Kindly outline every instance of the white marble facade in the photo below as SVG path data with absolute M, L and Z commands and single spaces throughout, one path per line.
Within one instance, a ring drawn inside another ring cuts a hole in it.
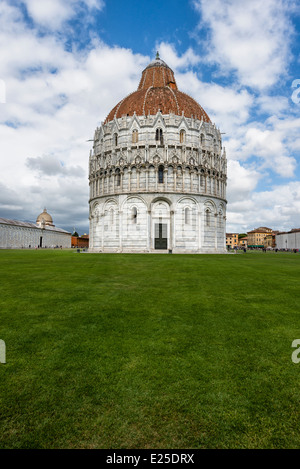
M 0 249 L 41 248 L 55 248 L 53 247 L 71 248 L 71 234 L 64 230 L 53 226 L 40 226 L 33 223 L 20 222 L 18 221 L 0 218 Z
M 288 232 L 283 232 L 276 234 L 276 248 L 282 250 L 288 249 L 289 250 L 296 249 L 300 249 L 300 229 L 295 229 Z
M 222 146 L 221 132 L 211 121 L 201 106 L 190 97 L 178 90 L 173 72 L 158 56 L 144 71 L 138 90 L 122 100 L 111 112 L 106 120 L 95 131 L 93 149 L 89 157 L 90 213 L 90 239 L 89 250 L 93 252 L 156 252 L 191 253 L 226 253 L 226 207 L 227 163 L 225 150 Z
M 95 134 L 94 151 L 90 156 L 90 250 L 98 252 L 150 252 L 160 250 L 171 250 L 175 253 L 226 252 L 226 171 L 227 165 L 225 152 L 222 148 L 220 132 L 213 124 L 188 118 L 157 113 L 157 116 L 141 117 L 136 116 L 117 119 L 98 128 Z M 166 240 L 159 245 L 155 240 L 160 237 Z M 165 229 L 164 234 L 155 233 L 155 229 Z M 161 141 L 156 141 L 158 128 Z

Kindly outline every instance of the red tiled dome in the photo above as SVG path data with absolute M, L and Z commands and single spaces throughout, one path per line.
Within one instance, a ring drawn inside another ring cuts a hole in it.
M 106 118 L 105 123 L 112 121 L 115 118 L 119 118 L 125 115 L 133 116 L 134 112 L 138 115 L 155 115 L 159 110 L 163 114 L 173 113 L 181 116 L 183 112 L 185 117 L 193 117 L 200 120 L 202 119 L 207 122 L 210 122 L 210 118 L 204 110 L 193 98 L 178 90 L 173 71 L 167 65 L 157 54 L 156 59 L 148 65 L 142 74 L 138 90 L 132 93 L 117 104 L 112 110 Z

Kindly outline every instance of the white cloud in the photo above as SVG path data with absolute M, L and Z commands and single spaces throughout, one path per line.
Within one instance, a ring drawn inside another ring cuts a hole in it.
M 288 230 L 300 227 L 300 182 L 296 181 L 291 183 L 274 187 L 268 191 L 252 192 L 249 196 L 242 201 L 232 201 L 228 204 L 227 221 L 227 232 L 242 232 L 262 226 L 267 226 L 275 230 Z
M 18 207 L 23 205 L 25 212 L 15 212 L 28 219 L 35 216 L 45 206 L 51 201 L 53 217 L 61 210 L 65 211 L 64 226 L 81 223 L 84 218 L 84 231 L 88 230 L 88 157 L 92 143 L 86 141 L 92 138 L 95 129 L 120 99 L 137 88 L 141 69 L 148 63 L 149 59 L 118 47 L 111 48 L 98 41 L 90 49 L 80 52 L 64 50 L 64 43 L 54 36 L 45 35 L 41 38 L 35 30 L 26 26 L 18 9 L 2 2 L 0 20 L 0 44 L 9 44 L 9 48 L 0 47 L 0 62 L 5 71 L 7 94 L 6 104 L 0 104 L 0 146 L 2 178 L 5 174 L 5 188 L 14 195 L 10 204 L 3 200 L 4 190 L 1 194 L 0 201 L 2 208 L 10 206 Z M 70 205 L 79 199 L 78 193 L 81 198 L 81 208 L 71 209 Z
M 262 158 L 265 160 L 265 164 L 271 164 L 271 167 L 280 175 L 288 177 L 292 176 L 295 168 L 295 163 L 294 159 L 285 156 L 285 148 L 278 134 L 269 130 L 262 130 L 252 127 L 246 132 L 245 139 L 245 151 L 250 155 L 254 155 Z
M 60 0 L 23 0 L 26 5 L 28 13 L 35 22 L 44 26 L 52 28 L 56 28 L 60 27 L 62 22 L 66 21 L 72 14 L 72 10 L 70 2 L 63 2 Z
M 30 170 L 37 171 L 40 177 L 63 176 L 68 175 L 76 177 L 82 177 L 82 174 L 85 172 L 82 167 L 78 166 L 74 167 L 75 166 L 68 167 L 61 161 L 56 157 L 52 155 L 43 155 L 42 157 L 28 158 L 26 160 L 26 165 Z
M 297 166 L 296 156 L 292 154 L 299 150 L 300 140 L 300 120 L 287 114 L 288 108 L 287 99 L 280 96 L 273 98 L 267 95 L 261 95 L 257 98 L 247 90 L 238 88 L 234 85 L 222 86 L 215 83 L 203 83 L 194 72 L 177 73 L 177 82 L 180 89 L 192 95 L 204 108 L 213 122 L 217 125 L 224 134 L 223 143 L 226 147 L 229 160 L 244 161 L 255 158 L 257 159 L 256 170 L 263 172 L 268 169 L 285 178 L 290 178 L 294 177 Z M 264 113 L 268 107 L 270 111 L 282 110 L 282 113 L 275 114 L 261 122 L 254 119 L 253 114 L 257 106 L 264 107 Z
M 247 168 L 243 166 L 237 161 L 229 160 L 228 163 L 228 186 L 227 195 L 229 203 L 232 202 L 247 200 L 249 199 L 250 195 L 255 189 L 262 175 L 257 171 L 253 168 Z
M 265 113 L 278 116 L 282 115 L 288 111 L 289 109 L 289 99 L 283 96 L 274 96 L 262 95 L 257 98 L 256 102 L 259 107 L 260 111 L 263 113 Z
M 177 53 L 174 45 L 165 42 L 161 42 L 158 44 L 156 44 L 156 48 L 159 52 L 160 58 L 166 61 L 168 66 L 175 71 L 179 69 L 185 69 L 191 66 L 198 64 L 201 60 L 200 56 L 196 54 L 192 48 L 188 48 L 185 53 L 180 56 L 179 57 Z
M 230 159 L 244 162 L 249 161 L 256 161 L 256 169 L 263 173 L 267 170 L 271 171 L 283 178 L 294 178 L 298 167 L 297 159 L 300 146 L 299 125 L 299 119 L 287 116 L 283 118 L 272 117 L 263 122 L 254 121 L 238 126 L 225 142 L 228 156 Z
M 248 2 L 242 2 L 238 0 L 194 0 L 195 7 L 202 14 L 202 19 L 210 29 L 210 38 L 207 48 L 207 58 L 210 62 L 217 63 L 225 74 L 235 71 L 238 79 L 241 84 L 259 89 L 273 86 L 285 72 L 289 59 L 289 47 L 293 29 L 288 17 L 290 2 L 282 0 L 265 0 L 262 4 L 261 0 L 252 0 Z
M 246 90 L 239 90 L 234 87 L 225 86 L 221 86 L 215 83 L 207 83 L 200 81 L 196 74 L 192 72 L 177 73 L 177 82 L 180 89 L 193 96 L 206 111 L 212 121 L 226 133 L 233 133 L 238 126 L 246 122 L 249 117 L 251 108 L 254 100 L 250 93 Z
M 88 10 L 93 8 L 102 9 L 104 5 L 104 0 L 67 0 L 69 1 L 61 0 L 22 0 L 26 7 L 29 15 L 35 23 L 49 29 L 56 30 L 60 28 L 64 22 L 74 17 L 78 9 L 81 5 Z
M 29 28 L 24 21 L 23 16 L 19 9 L 10 5 L 3 0 L 0 4 L 0 48 L 1 78 L 6 81 L 7 93 L 9 93 L 9 85 L 8 80 L 12 78 L 23 78 L 25 74 L 28 76 L 33 75 L 39 71 L 52 71 L 58 67 L 66 66 L 73 61 L 71 54 L 65 52 L 61 44 L 55 37 L 50 35 L 38 36 L 35 30 Z

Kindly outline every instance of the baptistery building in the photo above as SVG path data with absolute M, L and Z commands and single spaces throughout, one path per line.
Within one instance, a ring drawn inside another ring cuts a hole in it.
M 142 73 L 138 89 L 122 100 L 112 109 L 103 123 L 95 131 L 93 148 L 89 158 L 90 210 L 90 252 L 162 252 L 185 253 L 226 253 L 226 198 L 227 164 L 225 150 L 222 146 L 221 132 L 211 120 L 203 108 L 191 97 L 178 89 L 173 71 L 157 54 L 156 59 L 148 65 Z

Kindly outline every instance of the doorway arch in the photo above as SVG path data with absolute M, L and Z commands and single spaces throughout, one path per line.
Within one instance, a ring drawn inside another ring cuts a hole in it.
M 157 250 L 164 250 L 171 249 L 171 232 L 172 228 L 171 217 L 170 203 L 167 199 L 161 198 L 162 199 L 157 199 L 152 202 L 151 215 L 151 230 L 152 236 L 150 240 L 152 249 Z

